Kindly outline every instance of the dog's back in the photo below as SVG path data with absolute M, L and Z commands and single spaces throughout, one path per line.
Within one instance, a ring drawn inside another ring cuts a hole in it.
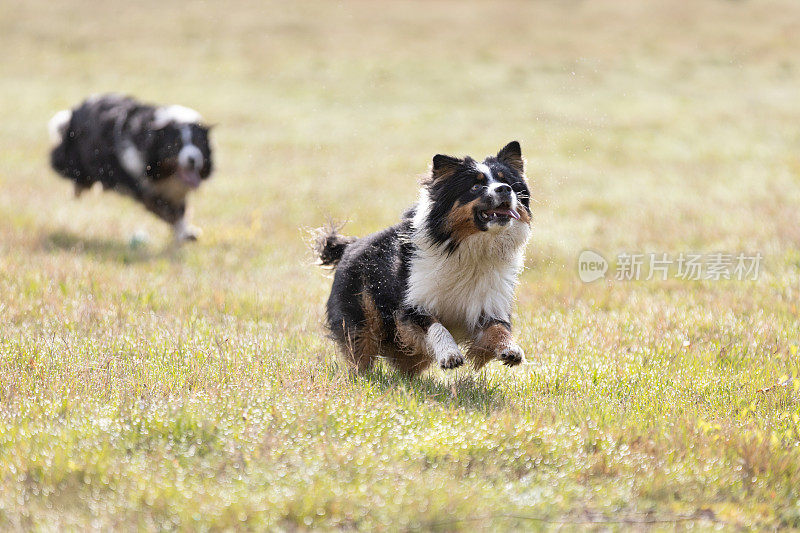
M 89 187 L 96 181 L 101 181 L 105 187 L 113 187 L 126 177 L 113 171 L 117 161 L 116 147 L 114 140 L 118 133 L 116 129 L 134 112 L 141 111 L 143 107 L 131 98 L 121 95 L 109 94 L 89 98 L 72 110 L 62 110 L 55 114 L 48 123 L 50 138 L 54 145 L 51 152 L 51 166 L 60 175 L 75 182 L 78 187 Z

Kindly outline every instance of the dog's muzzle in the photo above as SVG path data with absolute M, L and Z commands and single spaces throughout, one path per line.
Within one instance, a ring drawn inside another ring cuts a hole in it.
M 200 170 L 203 166 L 204 161 L 202 153 L 199 148 L 193 145 L 186 145 L 180 151 L 178 155 L 178 174 L 181 180 L 194 189 L 199 186 L 201 182 Z
M 478 213 L 479 218 L 485 223 L 497 222 L 504 226 L 511 219 L 520 220 L 520 216 L 517 210 L 517 202 L 516 197 L 512 189 L 509 185 L 501 183 L 491 184 L 488 190 L 488 201 L 489 205 Z

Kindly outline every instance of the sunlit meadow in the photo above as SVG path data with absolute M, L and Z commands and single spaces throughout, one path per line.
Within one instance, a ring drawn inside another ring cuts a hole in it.
M 800 5 L 791 1 L 630 2 L 626 0 L 507 2 L 464 1 L 160 2 L 9 0 L 0 4 L 0 479 L 0 529 L 486 530 L 593 527 L 800 528 L 799 338 L 800 291 Z M 529 363 L 513 369 L 491 364 L 484 372 L 432 370 L 418 379 L 404 380 L 386 368 L 354 378 L 339 365 L 321 324 L 331 277 L 316 267 L 304 241 L 308 229 L 329 220 L 348 221 L 346 232 L 361 235 L 392 224 L 416 196 L 417 184 L 435 153 L 484 156 L 513 139 L 521 140 L 533 193 L 534 230 L 518 293 L 515 328 Z M 174 250 L 168 229 L 127 199 L 97 192 L 74 201 L 69 184 L 48 170 L 46 122 L 54 112 L 102 90 L 128 92 L 145 100 L 194 106 L 214 125 L 218 172 L 195 199 L 195 220 L 206 231 L 201 242 Z M 577 255 L 586 247 L 612 258 L 621 252 L 758 252 L 765 258 L 756 281 L 615 281 L 613 262 L 605 279 L 587 285 L 578 280 Z

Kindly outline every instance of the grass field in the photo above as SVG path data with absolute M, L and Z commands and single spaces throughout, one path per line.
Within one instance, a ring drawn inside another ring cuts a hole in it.
M 788 1 L 629 2 L 625 0 L 508 2 L 158 2 L 9 0 L 0 4 L 0 441 L 0 528 L 13 530 L 100 529 L 265 529 L 484 530 L 593 527 L 800 528 L 800 368 L 800 55 L 800 4 Z M 385 369 L 354 379 L 339 364 L 321 326 L 330 277 L 312 265 L 304 231 L 330 219 L 348 220 L 347 233 L 362 235 L 392 224 L 416 196 L 417 184 L 435 153 L 487 155 L 514 138 L 521 140 L 534 195 L 534 230 L 518 294 L 515 328 L 529 363 L 511 370 L 495 363 L 482 372 L 434 370 L 410 382 Z M 206 231 L 201 241 L 176 251 L 167 228 L 125 198 L 98 193 L 74 201 L 69 184 L 48 171 L 46 120 L 92 92 L 123 91 L 151 101 L 192 105 L 213 123 L 219 170 L 195 200 L 195 220 Z M 614 258 L 618 252 L 758 252 L 765 256 L 757 281 L 614 281 L 581 284 L 575 263 L 584 247 Z M 130 247 L 131 235 L 144 230 L 151 237 L 145 246 Z

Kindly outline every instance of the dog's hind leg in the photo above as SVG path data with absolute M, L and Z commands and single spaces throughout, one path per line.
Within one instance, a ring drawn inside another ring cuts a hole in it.
M 349 329 L 343 324 L 343 330 L 345 338 L 339 345 L 346 363 L 354 370 L 360 374 L 372 368 L 376 359 L 386 347 L 384 342 L 385 338 L 385 330 L 382 318 L 372 296 L 365 290 L 360 296 L 360 306 L 364 317 L 362 322 L 356 327 Z
M 371 342 L 363 332 L 359 332 L 355 334 L 355 338 L 349 338 L 343 342 L 339 346 L 342 358 L 349 368 L 356 373 L 363 373 L 371 369 L 374 365 L 376 354 L 372 352 L 369 348 Z
M 88 186 L 84 184 L 76 182 L 75 184 L 74 182 L 74 194 L 75 198 L 80 198 L 81 195 L 85 192 L 91 188 L 91 186 Z

